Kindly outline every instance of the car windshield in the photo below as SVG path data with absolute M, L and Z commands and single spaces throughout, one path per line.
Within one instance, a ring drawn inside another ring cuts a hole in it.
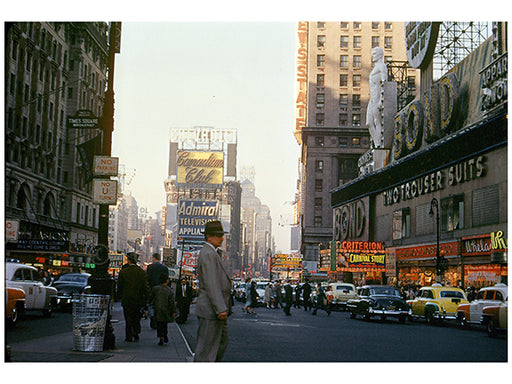
M 391 287 L 372 287 L 370 290 L 370 295 L 385 295 L 396 296 L 400 296 L 397 290 Z
M 88 280 L 88 276 L 86 275 L 61 275 L 56 282 L 73 282 L 86 283 Z
M 79 286 L 63 286 L 58 288 L 58 291 L 62 293 L 80 293 L 80 292 L 83 287 Z
M 440 293 L 440 297 L 445 298 L 459 298 L 464 299 L 464 296 L 462 292 L 456 291 L 441 291 Z

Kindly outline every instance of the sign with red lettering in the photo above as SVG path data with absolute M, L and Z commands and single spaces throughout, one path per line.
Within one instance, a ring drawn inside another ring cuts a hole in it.
M 94 156 L 94 161 L 93 174 L 96 176 L 118 176 L 118 168 L 119 158 L 115 157 L 103 156 Z
M 5 237 L 6 241 L 17 242 L 18 240 L 18 235 L 19 221 L 15 220 L 6 220 L 5 235 Z
M 115 205 L 117 202 L 117 181 L 113 180 L 103 179 L 93 179 L 93 202 L 97 204 L 106 205 Z

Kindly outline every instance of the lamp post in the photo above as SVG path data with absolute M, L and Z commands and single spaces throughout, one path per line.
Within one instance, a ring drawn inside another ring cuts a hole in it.
M 439 245 L 440 237 L 440 228 L 439 223 L 440 225 L 439 203 L 437 199 L 434 198 L 431 200 L 430 207 L 429 216 L 432 217 L 434 216 L 434 209 L 435 207 L 436 231 L 436 282 L 440 282 L 442 280 L 442 276 L 444 272 L 441 261 L 440 250 L 440 243 Z

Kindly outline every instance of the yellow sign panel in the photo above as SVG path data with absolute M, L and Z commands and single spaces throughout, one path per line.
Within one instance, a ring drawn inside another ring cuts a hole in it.
M 180 149 L 177 153 L 177 184 L 198 185 L 204 184 L 221 186 L 223 184 L 224 152 L 185 151 Z

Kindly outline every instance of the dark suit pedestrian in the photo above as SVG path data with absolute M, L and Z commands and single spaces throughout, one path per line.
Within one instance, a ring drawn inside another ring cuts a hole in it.
M 205 231 L 206 242 L 199 253 L 197 269 L 199 281 L 199 293 L 196 305 L 196 313 L 199 321 L 196 341 L 195 362 L 206 362 L 221 361 L 228 343 L 228 333 L 227 318 L 231 313 L 231 307 L 230 294 L 232 285 L 228 270 L 220 251 L 220 247 L 224 240 L 224 232 L 220 221 L 211 221 L 206 224 Z
M 160 274 L 164 274 L 169 277 L 169 271 L 167 266 L 161 264 L 160 259 L 160 255 L 157 253 L 153 253 L 153 263 L 148 266 L 146 271 L 147 275 L 147 279 L 149 284 L 150 289 L 155 286 L 160 284 Z
M 306 280 L 306 283 L 303 285 L 302 290 L 303 297 L 304 309 L 306 311 L 310 310 L 312 306 L 310 297 L 312 289 L 311 285 L 309 284 L 309 280 Z
M 179 316 L 175 319 L 177 323 L 181 324 L 185 323 L 188 317 L 190 306 L 192 302 L 193 298 L 193 290 L 191 285 L 187 282 L 186 278 L 182 278 L 180 284 L 179 282 L 176 288 L 176 300 L 179 312 Z
M 138 254 L 131 252 L 127 254 L 128 264 L 123 268 L 119 274 L 118 283 L 118 292 L 123 309 L 124 316 L 126 321 L 125 340 L 128 341 L 138 340 L 140 331 L 140 320 L 142 316 L 142 309 L 146 306 L 149 294 L 149 287 L 146 274 L 137 264 Z
M 317 299 L 315 307 L 312 313 L 312 315 L 316 315 L 318 309 L 322 309 L 326 311 L 328 316 L 329 316 L 331 312 L 328 307 L 327 304 L 327 298 L 325 293 L 325 289 L 323 287 L 322 288 L 320 283 L 318 283 L 317 286 Z
M 297 284 L 295 288 L 295 298 L 294 307 L 296 308 L 300 308 L 300 297 L 302 289 L 301 288 L 300 284 Z
M 293 289 L 289 283 L 288 280 L 284 286 L 285 293 L 284 298 L 285 306 L 284 311 L 287 316 L 290 316 L 291 314 L 290 310 L 292 306 L 293 302 Z

